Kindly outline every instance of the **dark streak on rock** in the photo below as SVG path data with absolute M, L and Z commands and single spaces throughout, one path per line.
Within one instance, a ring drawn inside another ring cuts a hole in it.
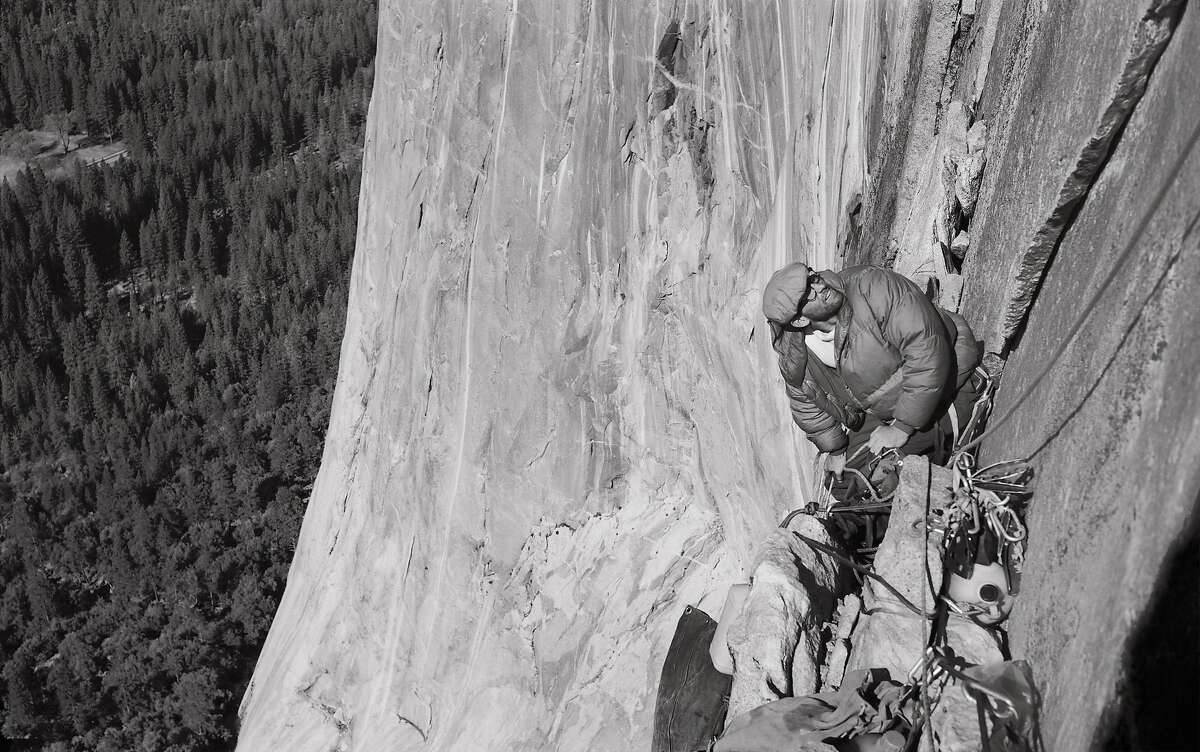
M 974 25 L 975 15 L 963 14 L 960 9 L 951 41 L 948 59 L 942 76 L 941 89 L 941 94 L 935 105 L 937 112 L 934 124 L 934 134 L 940 132 L 942 115 L 952 99 L 952 94 L 957 83 L 966 49 L 970 41 L 970 33 Z M 973 120 L 973 114 L 968 110 L 968 117 Z
M 341 736 L 347 735 L 351 728 L 351 723 L 338 718 L 339 709 L 327 703 L 317 699 L 310 694 L 320 676 L 307 685 L 298 690 L 299 694 L 315 709 L 323 715 L 325 719 L 334 725 Z
M 651 91 L 648 101 L 649 114 L 651 118 L 671 106 L 676 101 L 677 89 L 671 78 L 675 75 L 677 62 L 681 52 L 681 39 L 679 21 L 674 18 L 668 25 L 658 45 L 656 52 L 656 60 L 657 66 Z
M 415 730 L 420 736 L 423 742 L 427 742 L 427 733 L 423 730 L 414 722 L 408 718 L 396 712 L 398 722 L 409 726 Z
M 478 170 L 475 175 L 467 205 L 463 215 L 464 220 L 469 220 L 474 203 L 479 190 L 480 182 L 487 174 L 488 161 L 492 151 L 492 141 L 489 141 L 488 147 L 480 163 Z
M 1024 332 L 1027 319 L 1063 238 L 1078 214 L 1091 187 L 1099 178 L 1121 139 L 1125 126 L 1145 91 L 1153 69 L 1168 45 L 1183 10 L 1184 0 L 1162 0 L 1149 8 L 1135 31 L 1124 69 L 1118 78 L 1111 100 L 1102 112 L 1094 130 L 1081 149 L 1073 169 L 1060 189 L 1055 208 L 1044 222 L 1019 260 L 1012 295 L 1004 316 L 1002 353 L 1008 354 L 1018 346 Z
M 694 176 L 697 183 L 698 199 L 702 206 L 707 206 L 711 195 L 714 183 L 714 173 L 709 154 L 708 134 L 712 124 L 701 117 L 692 106 L 688 112 L 684 132 L 692 162 Z

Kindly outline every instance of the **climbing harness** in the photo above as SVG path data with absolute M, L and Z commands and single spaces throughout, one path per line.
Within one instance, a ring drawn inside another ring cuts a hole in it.
M 873 484 L 866 473 L 855 468 L 846 468 L 843 473 L 853 475 L 865 491 L 869 500 L 859 501 L 838 501 L 833 493 L 832 475 L 829 476 L 831 480 L 820 484 L 817 501 L 806 504 L 805 513 L 824 519 L 835 513 L 854 513 L 859 514 L 885 512 L 890 510 L 895 489 L 884 494 Z
M 876 518 L 890 514 L 895 488 L 884 492 L 871 479 L 884 461 L 892 461 L 897 470 L 902 465 L 900 453 L 893 448 L 874 456 L 864 469 L 848 467 L 843 470 L 843 477 L 850 476 L 848 491 L 840 501 L 834 493 L 835 476 L 824 471 L 817 460 L 813 474 L 818 480 L 815 500 L 807 503 L 803 508 L 803 513 L 828 521 L 835 515 L 849 515 L 854 522 L 843 519 L 841 523 L 857 529 L 864 537 L 863 546 L 856 549 L 856 553 L 870 558 L 877 549 L 877 539 L 883 532 L 876 528 L 887 523 Z M 868 449 L 863 444 L 847 461 L 852 461 Z
M 898 449 L 890 448 L 872 457 L 864 469 L 846 467 L 842 474 L 852 476 L 852 488 L 858 487 L 854 498 L 838 501 L 833 494 L 834 479 L 819 466 L 814 466 L 814 477 L 820 479 L 817 485 L 816 500 L 805 505 L 805 513 L 825 520 L 835 513 L 870 514 L 889 514 L 895 489 L 884 491 L 877 485 L 878 479 L 872 480 L 886 461 L 894 464 L 891 472 L 898 472 L 903 465 L 903 457 Z M 975 369 L 971 377 L 975 382 L 978 395 L 973 404 L 971 413 L 965 425 L 961 425 L 958 413 L 952 404 L 947 414 L 951 417 L 954 458 L 964 453 L 959 447 L 971 440 L 986 421 L 992 410 L 997 382 L 981 365 Z M 847 458 L 847 462 L 852 462 L 869 450 L 865 444 Z

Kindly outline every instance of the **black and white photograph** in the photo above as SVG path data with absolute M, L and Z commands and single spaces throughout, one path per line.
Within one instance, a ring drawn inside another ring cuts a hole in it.
M 1189 0 L 0 0 L 0 749 L 16 752 L 1195 752 L 1200 746 L 1200 10 Z

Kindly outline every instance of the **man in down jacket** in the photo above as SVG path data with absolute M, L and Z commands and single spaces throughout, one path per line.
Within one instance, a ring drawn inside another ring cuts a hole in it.
M 763 311 L 769 322 L 794 421 L 822 453 L 828 454 L 827 467 L 840 477 L 846 465 L 847 455 L 878 456 L 893 448 L 904 454 L 930 453 L 951 436 L 950 421 L 965 426 L 973 398 L 965 401 L 967 415 L 951 415 L 957 398 L 971 391 L 971 376 L 980 359 L 980 346 L 963 317 L 935 306 L 910 279 L 881 267 L 861 266 L 841 270 L 813 272 L 802 263 L 792 263 L 775 272 L 764 290 Z M 958 399 L 959 412 L 965 400 Z

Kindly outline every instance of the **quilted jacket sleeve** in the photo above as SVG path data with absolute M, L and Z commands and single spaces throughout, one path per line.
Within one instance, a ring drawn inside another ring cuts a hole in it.
M 936 307 L 913 282 L 898 274 L 882 269 L 875 269 L 861 277 L 865 295 L 880 321 L 880 330 L 888 344 L 900 353 L 900 392 L 893 410 L 893 419 L 910 431 L 927 425 L 932 419 L 953 374 L 953 342 Z
M 846 449 L 848 442 L 847 436 L 840 422 L 823 409 L 805 393 L 802 387 L 796 387 L 789 383 L 786 389 L 794 422 L 805 432 L 808 438 L 821 452 L 840 453 Z
M 840 421 L 825 410 L 811 397 L 811 387 L 806 385 L 807 367 L 807 349 L 801 334 L 794 332 L 784 332 L 775 328 L 774 345 L 779 357 L 779 365 L 794 422 L 820 451 L 837 453 L 844 450 L 847 444 L 847 438 Z
M 981 361 L 982 357 L 982 349 L 966 319 L 957 313 L 943 309 L 938 309 L 944 321 L 948 320 L 948 328 L 954 336 L 954 344 L 955 360 L 957 369 L 956 388 L 961 389 Z

